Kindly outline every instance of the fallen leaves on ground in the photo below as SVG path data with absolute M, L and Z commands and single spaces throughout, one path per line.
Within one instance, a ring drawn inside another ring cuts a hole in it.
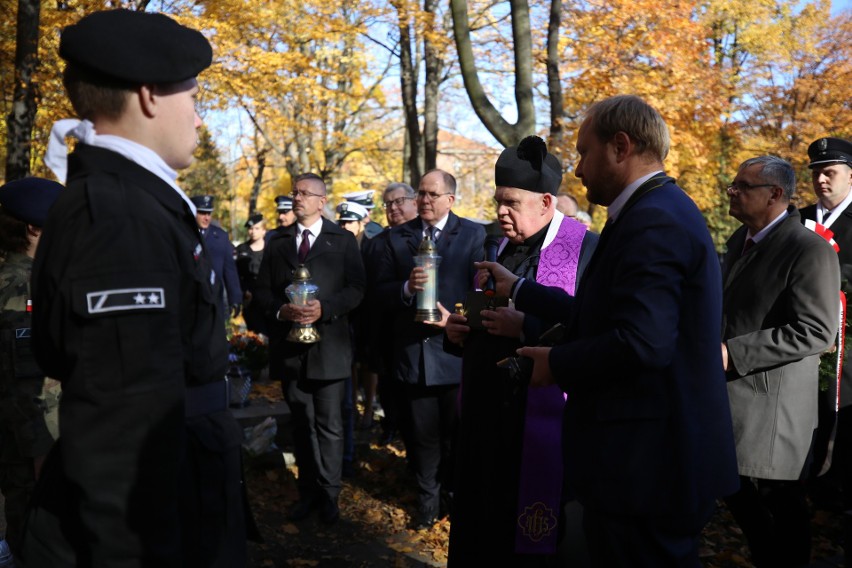
M 264 544 L 250 543 L 250 566 L 267 568 L 304 567 L 335 568 L 364 568 L 368 567 L 417 568 L 445 566 L 450 523 L 448 518 L 441 519 L 431 530 L 416 531 L 411 528 L 412 516 L 416 510 L 416 482 L 408 468 L 402 443 L 397 441 L 387 446 L 376 444 L 380 429 L 377 424 L 373 429 L 356 431 L 357 472 L 353 478 L 345 479 L 339 501 L 341 516 L 339 522 L 331 526 L 323 525 L 315 514 L 301 522 L 290 522 L 285 514 L 298 500 L 295 466 L 286 467 L 280 454 L 247 461 L 246 479 L 253 510 Z M 724 506 L 720 506 L 702 534 L 700 553 L 703 568 L 747 568 L 752 566 L 742 532 Z M 817 510 L 813 518 L 813 558 L 832 558 L 842 554 L 840 517 L 839 513 Z M 255 383 L 252 396 L 273 401 L 280 400 L 280 387 L 276 384 Z M 285 427 L 278 437 L 279 445 L 289 452 L 289 433 Z

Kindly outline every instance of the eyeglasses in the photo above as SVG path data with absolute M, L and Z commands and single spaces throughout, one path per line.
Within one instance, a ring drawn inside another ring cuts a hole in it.
M 301 197 L 301 198 L 312 197 L 326 197 L 322 194 L 311 193 L 306 191 L 301 190 L 299 191 L 295 191 L 291 192 L 290 197 L 294 199 Z
M 776 184 L 749 184 L 742 181 L 737 181 L 739 182 L 734 182 L 727 186 L 726 191 L 729 194 L 738 194 L 744 192 L 749 191 L 756 188 L 765 187 L 775 187 Z
M 405 196 L 393 200 L 384 202 L 383 207 L 384 209 L 388 209 L 392 206 L 401 207 L 403 206 L 406 200 L 413 200 L 416 198 Z
M 424 199 L 428 198 L 431 201 L 436 201 L 440 196 L 450 195 L 450 192 L 445 193 L 427 192 L 422 190 L 417 192 L 417 199 Z

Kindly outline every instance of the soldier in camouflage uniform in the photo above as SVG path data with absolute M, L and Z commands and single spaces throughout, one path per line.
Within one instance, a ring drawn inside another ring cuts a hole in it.
M 48 209 L 63 188 L 59 183 L 36 178 L 29 178 L 5 184 L 0 190 L 0 252 L 4 256 L 0 268 L 0 488 L 4 494 L 8 541 L 13 552 L 17 550 L 26 507 L 42 463 L 58 433 L 58 414 L 59 382 L 45 378 L 32 355 L 30 340 L 31 305 L 30 300 L 30 281 L 34 254 Z

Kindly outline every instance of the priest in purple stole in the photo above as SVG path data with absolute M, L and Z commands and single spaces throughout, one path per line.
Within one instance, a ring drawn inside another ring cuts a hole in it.
M 555 323 L 528 316 L 510 306 L 481 311 L 484 329 L 472 329 L 463 315 L 451 315 L 447 328 L 447 336 L 464 357 L 460 400 L 460 417 L 449 551 L 449 567 L 480 565 L 544 566 L 553 559 L 564 523 L 561 504 L 571 497 L 562 493 L 561 423 L 565 397 L 559 386 L 531 390 L 495 363 L 514 354 L 521 345 L 537 345 L 539 334 Z M 556 211 L 556 197 L 562 178 L 562 167 L 541 138 L 532 136 L 503 151 L 495 165 L 497 220 L 504 234 L 498 249 L 497 261 L 519 276 L 560 288 L 573 295 L 582 271 L 596 247 L 598 235 L 587 231 L 584 225 Z

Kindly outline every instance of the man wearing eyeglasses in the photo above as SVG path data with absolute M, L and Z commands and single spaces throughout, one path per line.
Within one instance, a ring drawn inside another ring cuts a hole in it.
M 391 229 L 377 275 L 377 293 L 393 318 L 394 339 L 392 372 L 395 379 L 402 382 L 411 432 L 407 447 L 417 477 L 419 502 L 414 524 L 419 529 L 428 529 L 439 519 L 441 488 L 450 472 L 451 439 L 456 413 L 457 393 L 461 375 L 461 357 L 444 352 L 443 332 L 449 313 L 444 307 L 463 301 L 473 282 L 475 271 L 473 263 L 482 258 L 485 232 L 481 226 L 455 215 L 451 210 L 456 198 L 456 181 L 452 175 L 442 170 L 432 170 L 422 177 L 416 199 L 418 217 Z M 429 276 L 422 268 L 415 267 L 414 257 L 424 236 L 431 236 L 442 259 L 437 272 L 437 299 L 443 316 L 440 322 L 432 324 L 415 322 L 415 296 L 423 290 Z
M 819 356 L 833 344 L 838 322 L 839 269 L 835 252 L 825 239 L 802 226 L 797 209 L 790 204 L 795 188 L 795 174 L 790 163 L 770 155 L 744 161 L 728 191 L 731 215 L 744 224 L 728 239 L 723 282 L 722 351 L 734 430 L 741 489 L 725 500 L 748 541 L 754 565 L 758 567 L 807 566 L 810 561 L 810 515 L 802 481 L 806 475 L 817 418 L 818 375 Z
M 285 398 L 292 412 L 296 463 L 299 470 L 298 482 L 299 500 L 288 516 L 293 521 L 302 520 L 318 509 L 322 523 L 331 524 L 339 519 L 338 497 L 341 489 L 344 443 L 344 431 L 341 406 L 345 392 L 345 382 L 351 373 L 352 355 L 349 330 L 349 314 L 362 300 L 365 284 L 364 270 L 359 249 L 353 234 L 321 216 L 328 198 L 326 185 L 319 175 L 308 173 L 295 178 L 291 195 L 297 222 L 271 239 L 263 256 L 255 288 L 255 300 L 267 316 L 270 338 L 270 377 L 281 381 Z M 301 265 L 306 267 L 319 290 L 317 298 L 302 306 L 290 303 L 284 291 L 292 283 L 294 271 Z M 310 345 L 285 340 L 293 323 L 315 324 L 321 340 Z
M 410 185 L 403 183 L 393 183 L 388 185 L 383 194 L 383 204 L 389 227 L 395 227 L 418 216 L 417 215 L 416 192 Z

